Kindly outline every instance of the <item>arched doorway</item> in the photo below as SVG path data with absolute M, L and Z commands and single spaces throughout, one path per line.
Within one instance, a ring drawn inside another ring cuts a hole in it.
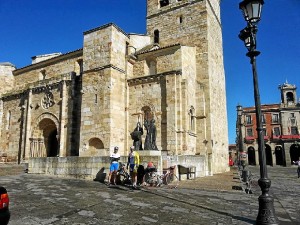
M 290 151 L 291 163 L 294 161 L 298 161 L 300 156 L 300 148 L 299 144 L 293 144 L 292 146 L 291 144 Z
M 35 128 L 33 129 L 32 138 L 30 138 L 31 143 L 30 144 L 30 156 L 33 157 L 54 157 L 59 155 L 59 148 L 58 135 L 57 126 L 55 122 L 50 118 L 48 116 L 50 115 L 43 115 L 37 119 L 37 124 Z
M 265 147 L 266 162 L 266 165 L 268 165 L 272 166 L 273 165 L 272 158 L 272 151 L 270 146 L 266 144 Z
M 276 164 L 277 165 L 282 165 L 283 167 L 284 163 L 284 159 L 283 156 L 284 156 L 282 147 L 280 146 L 276 146 L 275 148 Z
M 253 147 L 249 147 L 248 150 L 248 164 L 251 165 L 256 165 L 255 156 L 255 149 Z

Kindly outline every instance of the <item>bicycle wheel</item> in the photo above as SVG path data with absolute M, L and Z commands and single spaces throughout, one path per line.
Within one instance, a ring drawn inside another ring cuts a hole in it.
M 179 184 L 179 180 L 177 176 L 174 174 L 170 174 L 170 173 L 166 175 L 165 179 L 165 183 L 171 187 L 172 187 L 176 188 Z
M 124 173 L 126 174 L 119 174 L 119 179 L 118 179 L 121 185 L 130 185 L 131 184 L 131 180 L 128 174 Z

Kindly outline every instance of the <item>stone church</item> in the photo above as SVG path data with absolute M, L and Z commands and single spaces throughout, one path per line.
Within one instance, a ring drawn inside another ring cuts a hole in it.
M 30 172 L 64 175 L 72 174 L 83 177 L 94 176 L 101 165 L 107 165 L 109 156 L 114 146 L 119 146 L 122 159 L 126 160 L 130 146 L 135 145 L 141 156 L 143 162 L 150 160 L 155 161 L 161 170 L 171 164 L 179 164 L 196 167 L 197 176 L 205 176 L 228 171 L 228 140 L 225 83 L 222 42 L 222 29 L 220 15 L 220 0 L 147 0 L 147 34 L 126 33 L 115 24 L 111 23 L 83 32 L 83 47 L 65 54 L 57 53 L 46 54 L 32 57 L 32 64 L 18 69 L 11 63 L 0 63 L 1 88 L 0 93 L 0 160 L 28 164 Z M 134 138 L 139 138 L 136 146 Z

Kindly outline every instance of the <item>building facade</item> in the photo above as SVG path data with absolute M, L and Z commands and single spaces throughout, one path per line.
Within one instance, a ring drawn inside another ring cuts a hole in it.
M 288 166 L 292 165 L 292 161 L 297 161 L 300 156 L 300 136 L 299 132 L 300 114 L 300 104 L 297 100 L 296 90 L 296 86 L 289 84 L 287 82 L 279 86 L 281 98 L 281 104 L 269 104 L 261 105 L 262 115 L 263 133 L 265 145 L 266 164 L 272 166 L 278 165 L 283 166 Z M 236 127 L 237 127 L 237 136 L 238 150 L 241 152 L 246 152 L 248 155 L 248 161 L 249 165 L 258 165 L 259 163 L 256 123 L 257 120 L 255 112 L 255 107 L 245 107 L 237 106 L 238 111 Z
M 119 146 L 121 155 L 126 156 L 135 136 L 131 134 L 137 129 L 141 129 L 139 151 L 158 151 L 160 156 L 202 156 L 205 163 L 205 175 L 228 171 L 228 143 L 224 68 L 223 63 L 222 35 L 220 15 L 220 0 L 147 0 L 147 34 L 128 34 L 116 25 L 111 23 L 83 32 L 83 48 L 64 54 L 57 53 L 32 57 L 32 64 L 18 69 L 9 63 L 1 63 L 0 68 L 0 75 L 5 87 L 1 89 L 0 108 L 0 151 L 9 161 L 24 162 L 34 158 L 49 157 L 104 157 L 109 155 L 114 146 Z M 152 145 L 147 144 L 148 138 L 151 131 Z

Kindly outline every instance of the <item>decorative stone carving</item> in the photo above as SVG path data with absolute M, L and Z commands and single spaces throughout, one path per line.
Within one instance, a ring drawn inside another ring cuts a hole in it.
M 41 104 L 44 109 L 47 109 L 53 106 L 54 104 L 54 98 L 53 94 L 49 91 L 48 92 L 47 91 L 41 100 Z

